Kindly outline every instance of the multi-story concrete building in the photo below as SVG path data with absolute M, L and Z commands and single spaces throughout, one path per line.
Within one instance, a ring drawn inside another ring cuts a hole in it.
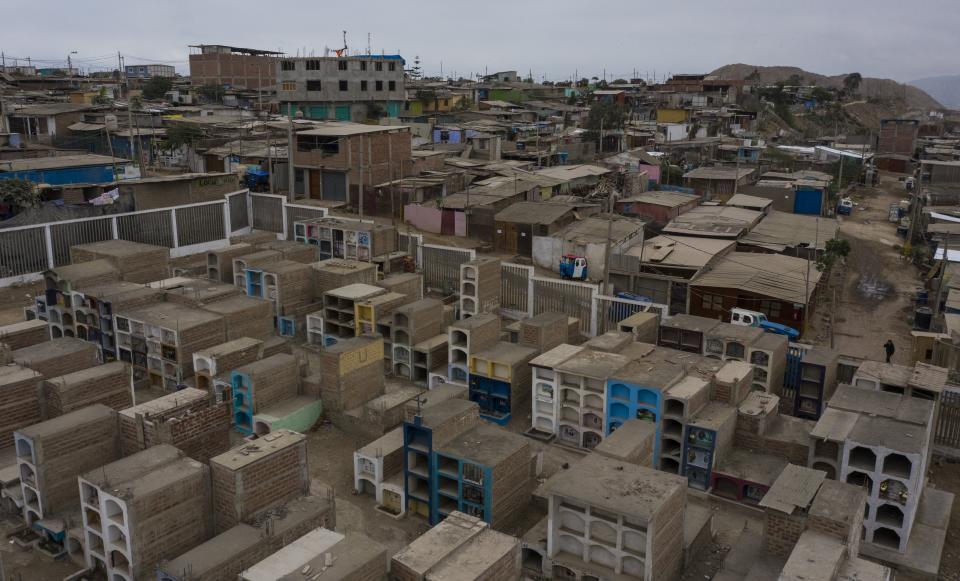
M 189 56 L 190 76 L 191 84 L 197 86 L 213 84 L 230 86 L 236 88 L 241 87 L 254 90 L 274 85 L 276 81 L 276 59 L 281 53 L 263 50 L 217 45 L 191 45 L 191 49 L 198 49 Z
M 125 66 L 125 73 L 126 77 L 136 79 L 147 79 L 153 77 L 176 77 L 176 72 L 175 67 L 171 65 L 155 64 L 144 64 L 142 65 L 129 65 Z
M 297 111 L 302 112 L 304 117 L 312 119 L 331 119 L 360 122 L 365 119 L 383 116 L 398 117 L 405 99 L 404 60 L 398 55 L 363 55 L 347 57 L 305 57 L 280 59 L 276 65 L 277 94 L 281 104 L 281 111 L 292 115 Z
M 411 136 L 409 127 L 393 126 L 378 126 L 331 121 L 297 133 L 297 145 L 292 155 L 296 171 L 296 189 L 308 198 L 338 201 L 356 202 L 361 184 L 366 192 L 376 185 L 398 178 L 412 171 Z M 373 212 L 377 203 L 370 194 L 364 198 L 365 209 Z

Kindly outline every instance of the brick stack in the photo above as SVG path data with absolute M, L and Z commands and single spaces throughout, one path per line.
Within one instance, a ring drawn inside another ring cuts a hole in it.
M 182 379 L 193 375 L 193 362 L 192 355 L 195 351 L 224 342 L 225 334 L 222 317 L 211 312 L 172 303 L 160 303 L 146 308 L 120 314 L 134 321 L 139 321 L 157 327 L 170 330 L 174 333 L 172 342 L 164 338 L 164 344 L 176 346 L 174 357 L 165 359 L 173 361 L 180 371 Z
M 311 265 L 285 259 L 271 264 L 264 267 L 265 276 L 269 282 L 271 274 L 276 284 L 275 296 L 265 297 L 275 304 L 276 314 L 286 316 L 295 316 L 303 311 L 309 304 L 313 310 L 314 292 L 313 269 Z M 302 248 L 304 245 L 293 243 Z M 268 289 L 271 283 L 267 282 Z
M 486 312 L 494 312 L 500 307 L 501 283 L 501 260 L 491 257 L 481 257 L 460 265 L 460 308 L 462 315 L 470 316 Z
M 11 360 L 20 365 L 30 368 L 46 377 L 57 377 L 99 365 L 97 345 L 75 338 L 63 337 L 13 351 Z
M 412 378 L 413 347 L 419 343 L 443 333 L 446 329 L 444 322 L 444 304 L 436 299 L 426 298 L 395 309 L 391 328 L 392 360 L 395 374 L 401 377 Z
M 237 243 L 218 250 L 211 251 L 207 253 L 207 277 L 212 280 L 216 280 L 224 283 L 233 284 L 234 280 L 233 263 L 234 259 L 249 253 L 253 252 L 253 245 L 246 243 Z
M 218 534 L 242 522 L 248 522 L 267 510 L 306 495 L 311 487 L 307 463 L 306 436 L 285 429 L 270 433 L 255 441 L 230 450 L 210 460 L 213 484 L 214 530 Z
M 175 558 L 161 564 L 159 570 L 160 578 L 178 581 L 235 581 L 240 573 L 313 530 L 322 527 L 333 529 L 336 523 L 333 497 L 308 496 L 288 503 L 280 515 L 258 522 L 255 526 L 243 523 L 237 525 Z
M 121 274 L 111 261 L 106 259 L 100 259 L 77 264 L 61 266 L 47 271 L 44 276 L 47 283 L 47 288 L 68 292 L 80 287 L 105 285 L 120 280 Z
M 241 337 L 194 353 L 194 368 L 198 388 L 210 391 L 213 387 L 213 379 L 217 377 L 228 376 L 234 369 L 255 361 L 260 358 L 263 350 L 263 341 L 248 337 Z
M 282 254 L 275 250 L 263 250 L 251 249 L 250 253 L 234 258 L 232 267 L 234 278 L 234 285 L 246 288 L 244 270 L 248 268 L 260 268 L 271 263 L 282 259 Z
M 144 244 L 123 240 L 110 240 L 101 242 L 72 246 L 70 250 L 71 262 L 80 263 L 101 259 L 109 260 L 120 273 L 121 279 L 129 282 L 144 283 L 165 279 L 169 276 L 170 268 L 170 250 L 164 247 Z
M 234 370 L 232 374 L 232 382 L 236 386 L 238 376 L 242 376 L 244 384 L 250 386 L 250 399 L 252 403 L 252 413 L 255 414 L 277 403 L 297 396 L 300 388 L 301 372 L 301 363 L 295 356 L 288 354 L 277 354 L 243 366 Z
M 226 340 L 230 341 L 244 337 L 259 339 L 264 339 L 273 335 L 274 331 L 273 315 L 270 302 L 265 300 L 246 296 L 234 296 L 227 299 L 204 305 L 203 309 L 222 317 Z
M 320 352 L 320 382 L 311 384 L 319 388 L 319 393 L 306 393 L 306 395 L 317 396 L 322 400 L 324 411 L 328 413 L 340 413 L 359 406 L 384 393 L 383 354 L 383 340 L 378 337 L 359 337 L 338 342 Z
M 740 404 L 750 391 L 753 378 L 753 365 L 740 361 L 729 361 L 715 374 L 713 386 L 713 400 L 735 406 Z
M 646 467 L 653 468 L 653 451 L 656 441 L 657 424 L 637 419 L 631 419 L 626 421 L 594 448 L 595 453 L 621 461 Z
M 111 578 L 144 579 L 156 575 L 156 569 L 161 560 L 180 553 L 205 541 L 211 536 L 210 497 L 210 470 L 206 465 L 188 458 L 174 447 L 161 445 L 143 451 L 93 470 L 80 477 L 80 486 L 86 502 L 97 507 L 85 506 L 82 514 L 87 547 L 92 547 L 94 537 L 102 546 L 104 533 L 101 523 L 110 523 L 120 529 L 121 536 L 115 542 L 123 548 L 128 559 L 109 558 L 106 563 L 94 557 Z M 122 514 L 110 518 L 118 508 Z
M 325 292 L 356 283 L 374 285 L 376 281 L 377 266 L 372 263 L 340 259 L 327 259 L 313 265 L 314 275 L 314 286 L 315 298 L 321 298 Z
M 17 431 L 14 436 L 19 443 L 17 461 L 21 468 L 21 474 L 30 474 L 28 478 L 21 479 L 25 499 L 32 499 L 30 492 L 36 494 L 37 504 L 27 501 L 27 508 L 41 517 L 54 515 L 62 511 L 72 510 L 79 501 L 77 478 L 81 474 L 119 459 L 121 455 L 116 412 L 106 406 L 95 404 L 48 421 L 41 422 Z
M 31 320 L 0 326 L 0 343 L 6 344 L 11 350 L 14 350 L 44 342 L 49 338 L 49 332 L 47 322 L 40 320 Z
M 47 409 L 47 417 L 53 418 L 95 404 L 100 404 L 114 410 L 128 409 L 133 403 L 131 381 L 131 370 L 127 364 L 119 361 L 114 361 L 103 365 L 93 367 L 57 377 L 50 378 L 45 381 L 44 390 Z
M 203 462 L 229 448 L 231 413 L 229 400 L 217 403 L 207 392 L 193 388 L 188 388 L 121 411 L 119 415 L 120 421 L 121 445 L 125 456 L 161 444 L 173 445 L 195 460 Z
M 242 291 L 236 286 L 203 279 L 190 279 L 185 282 L 172 287 L 164 288 L 164 297 L 167 302 L 175 303 L 193 307 L 202 307 L 207 304 L 211 304 L 241 295 Z
M 521 328 L 519 336 L 519 344 L 536 349 L 540 353 L 544 353 L 565 342 L 568 332 L 568 317 L 562 313 L 546 312 L 531 318 L 521 320 Z
M 236 244 L 245 243 L 254 246 L 277 240 L 277 234 L 273 232 L 257 230 L 254 230 L 249 233 L 230 237 L 230 244 Z
M 0 343 L 0 365 L 5 365 L 9 364 L 12 360 L 12 352 L 9 346 L 4 343 Z
M 423 298 L 423 279 L 422 275 L 415 273 L 402 273 L 389 275 L 382 280 L 372 283 L 389 291 L 406 295 L 414 301 Z
M 12 435 L 14 431 L 36 423 L 42 421 L 41 397 L 43 381 L 43 376 L 31 369 L 15 365 L 0 366 L 0 449 L 13 446 L 14 440 Z
M 259 248 L 266 250 L 274 250 L 280 252 L 282 259 L 303 264 L 311 264 L 319 261 L 319 252 L 316 246 L 302 244 L 294 241 L 280 240 L 275 240 L 258 244 Z

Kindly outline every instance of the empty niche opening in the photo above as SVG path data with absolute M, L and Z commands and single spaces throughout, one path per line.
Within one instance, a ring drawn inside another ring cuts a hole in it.
M 853 471 L 848 474 L 846 483 L 866 488 L 868 491 L 872 489 L 873 483 L 872 478 L 861 472 Z
M 590 525 L 590 537 L 592 541 L 612 547 L 616 548 L 617 544 L 617 538 L 618 534 L 616 529 L 611 524 L 597 520 L 593 520 Z
M 715 479 L 714 486 L 714 493 L 720 496 L 731 499 L 737 499 L 739 496 L 739 485 L 733 480 L 726 478 L 719 477 Z
M 685 407 L 685 403 L 681 400 L 667 398 L 664 403 L 664 414 L 671 415 L 682 417 L 684 415 Z
M 640 578 L 644 575 L 645 569 L 643 561 L 634 557 L 627 556 L 622 559 L 622 570 L 624 574 Z
M 80 540 L 76 537 L 71 535 L 66 535 L 65 547 L 69 555 L 79 555 L 82 551 L 82 544 Z
M 591 562 L 599 564 L 610 569 L 614 569 L 617 563 L 617 559 L 609 549 L 599 545 L 591 545 L 589 549 L 589 557 Z
M 33 488 L 29 487 L 23 487 L 24 501 L 26 506 L 36 508 L 34 509 L 39 509 L 39 499 L 37 493 Z
M 467 355 L 465 351 L 457 348 L 450 349 L 451 357 L 451 363 L 461 365 L 467 365 Z
M 28 508 L 24 510 L 25 518 L 26 522 L 28 526 L 32 526 L 34 522 L 40 520 L 41 516 L 40 514 L 33 510 Z
M 125 518 L 122 506 L 115 500 L 108 498 L 104 502 L 105 515 L 107 519 L 122 526 L 125 526 Z
M 678 461 L 672 458 L 661 458 L 661 469 L 664 471 L 669 472 L 674 474 L 678 474 L 680 469 L 680 465 Z
M 101 521 L 100 516 L 98 512 L 87 507 L 85 510 L 86 524 L 88 527 L 98 531 L 101 530 Z
M 675 420 L 669 419 L 665 419 L 663 422 L 663 433 L 668 436 L 676 438 L 681 438 L 683 431 L 683 427 L 682 423 Z
M 883 465 L 883 472 L 886 474 L 906 479 L 909 479 L 912 469 L 912 462 L 904 455 L 897 453 L 891 453 L 884 458 Z
M 463 284 L 463 290 L 462 294 L 469 296 L 477 296 L 476 288 L 476 284 L 473 282 L 469 282 L 465 281 Z
M 867 448 L 858 446 L 852 448 L 849 454 L 849 466 L 868 471 L 875 471 L 877 458 L 875 453 L 871 450 Z
M 562 579 L 571 580 L 576 579 L 577 575 L 574 571 L 567 567 L 559 564 L 554 564 L 552 568 L 553 579 Z
M 890 504 L 881 504 L 876 511 L 876 522 L 889 527 L 898 528 L 902 528 L 904 520 L 904 515 L 902 509 Z
M 29 440 L 22 438 L 18 437 L 16 440 L 16 453 L 18 457 L 23 458 L 29 458 L 32 463 L 33 459 L 33 448 Z
M 402 313 L 394 313 L 394 327 L 405 327 L 409 325 L 409 318 L 406 314 Z
M 811 467 L 812 469 L 816 470 L 820 470 L 826 472 L 828 479 L 835 479 L 835 469 L 833 466 L 823 462 L 814 462 Z
M 399 329 L 394 329 L 394 333 L 393 342 L 398 345 L 409 345 L 409 334 L 405 330 Z
M 59 338 L 63 337 L 63 331 L 58 327 L 54 326 L 52 327 L 51 328 L 51 337 L 55 339 L 55 338 Z
M 36 482 L 34 469 L 29 465 L 22 462 L 19 467 L 20 475 L 21 482 L 30 486 L 36 486 Z
M 101 555 L 104 555 L 103 542 L 102 538 L 98 535 L 94 533 L 87 531 L 87 541 L 88 549 Z
M 126 536 L 121 528 L 112 524 L 107 526 L 107 540 L 114 545 L 126 546 Z
M 451 333 L 451 343 L 453 346 L 466 347 L 467 345 L 467 335 L 464 331 L 455 329 Z
M 269 424 L 265 422 L 261 421 L 255 421 L 254 432 L 257 436 L 261 436 L 269 434 L 271 430 Z
M 530 548 L 524 548 L 522 551 L 522 563 L 524 569 L 534 574 L 539 575 L 543 574 L 543 555 L 536 551 Z
M 880 546 L 896 550 L 899 550 L 900 544 L 900 535 L 894 531 L 885 527 L 880 527 L 875 529 L 872 542 Z
M 476 313 L 476 302 L 473 298 L 463 297 L 462 300 L 462 310 L 467 313 Z
M 839 446 L 837 442 L 822 440 L 816 440 L 814 446 L 814 456 L 836 460 L 839 453 Z

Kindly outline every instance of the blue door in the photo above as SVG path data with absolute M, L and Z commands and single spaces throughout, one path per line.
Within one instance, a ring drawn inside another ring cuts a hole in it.
M 794 213 L 808 215 L 820 215 L 822 208 L 822 191 L 818 190 L 797 190 L 795 194 Z
M 342 121 L 351 121 L 351 109 L 350 105 L 345 105 L 343 106 L 337 106 L 335 112 L 337 120 Z

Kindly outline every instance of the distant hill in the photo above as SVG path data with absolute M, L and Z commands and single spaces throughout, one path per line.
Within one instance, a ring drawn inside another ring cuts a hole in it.
M 960 110 L 960 75 L 947 75 L 920 79 L 910 82 L 909 84 L 922 89 L 942 103 L 947 107 Z
M 731 64 L 716 69 L 711 74 L 723 79 L 743 80 L 757 72 L 757 84 L 773 84 L 780 81 L 786 81 L 796 74 L 803 84 L 817 85 L 830 88 L 842 88 L 845 75 L 827 76 L 809 72 L 797 67 L 781 66 L 758 66 L 746 64 Z M 940 109 L 944 106 L 921 88 L 899 83 L 893 80 L 864 77 L 857 92 L 865 98 L 876 98 L 903 102 L 905 109 L 918 110 Z M 958 90 L 960 88 L 960 77 L 956 77 Z

